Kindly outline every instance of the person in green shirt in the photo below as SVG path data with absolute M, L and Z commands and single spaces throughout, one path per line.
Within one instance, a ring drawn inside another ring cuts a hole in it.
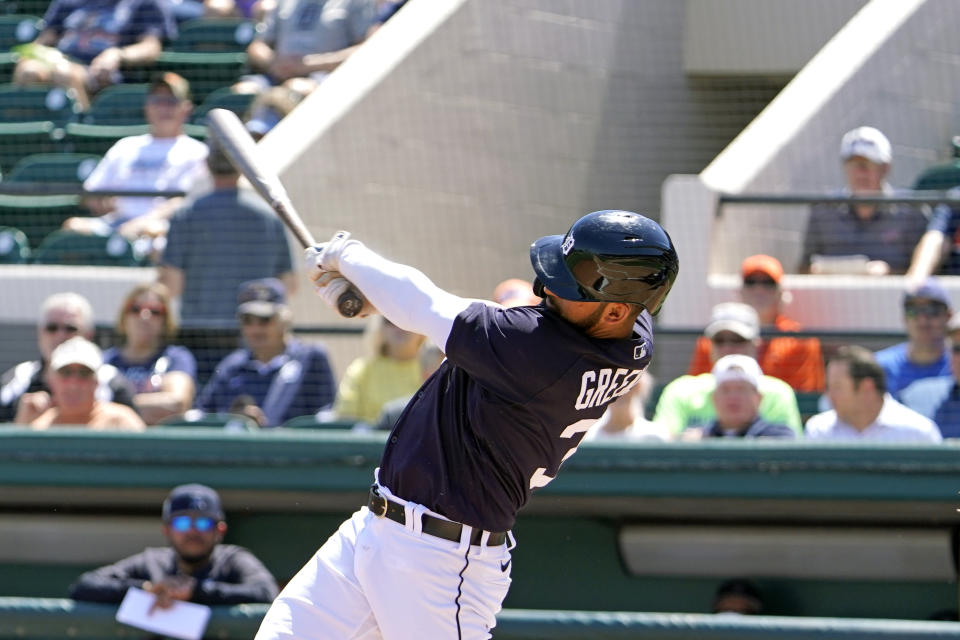
M 667 429 L 675 437 L 688 427 L 695 426 L 704 427 L 716 417 L 712 395 L 716 385 L 713 373 L 706 373 L 695 376 L 682 375 L 665 386 L 659 398 L 653 420 Z M 756 358 L 756 352 L 759 341 L 759 321 L 756 311 L 748 305 L 735 302 L 717 304 L 713 309 L 710 322 L 703 333 L 711 342 L 711 363 L 726 355 L 741 354 Z M 785 381 L 763 374 L 758 389 L 762 395 L 758 415 L 767 422 L 785 424 L 802 434 L 802 423 L 794 391 Z

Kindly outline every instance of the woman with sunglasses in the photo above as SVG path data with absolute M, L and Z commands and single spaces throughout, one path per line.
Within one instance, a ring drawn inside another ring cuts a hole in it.
M 120 339 L 121 345 L 107 350 L 104 355 L 105 362 L 117 368 L 136 387 L 135 406 L 148 424 L 156 424 L 165 418 L 185 412 L 192 406 L 195 390 L 196 360 L 186 347 L 168 344 L 177 331 L 177 324 L 170 311 L 170 295 L 165 285 L 158 283 L 139 284 L 127 294 L 120 308 L 115 325 L 116 336 Z

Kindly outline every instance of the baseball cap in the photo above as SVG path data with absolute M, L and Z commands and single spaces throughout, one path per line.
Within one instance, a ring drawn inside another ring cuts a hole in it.
M 846 133 L 843 137 L 841 143 L 841 159 L 846 160 L 855 156 L 863 157 L 877 164 L 890 164 L 892 157 L 891 144 L 885 135 L 877 129 L 869 126 L 861 126 Z
M 73 364 L 78 364 L 86 367 L 93 371 L 97 371 L 102 364 L 102 357 L 101 350 L 95 344 L 80 336 L 75 336 L 56 347 L 51 354 L 50 366 L 52 370 L 59 370 L 66 366 Z
M 755 340 L 759 335 L 759 320 L 756 311 L 747 304 L 735 302 L 728 302 L 715 305 L 711 315 L 711 319 L 704 332 L 705 337 L 711 338 L 721 331 L 730 331 L 748 340 Z
M 224 516 L 219 495 L 210 487 L 200 484 L 187 484 L 175 487 L 164 501 L 162 508 L 162 518 L 166 522 L 178 513 L 190 511 L 199 513 L 222 521 Z
M 951 306 L 948 294 L 944 288 L 935 277 L 929 277 L 919 286 L 914 289 L 906 291 L 902 304 L 906 305 L 917 299 L 931 300 L 942 303 L 948 307 Z
M 750 356 L 738 354 L 732 354 L 719 358 L 711 371 L 717 385 L 730 381 L 742 381 L 747 382 L 756 389 L 758 389 L 763 375 L 758 363 Z
M 158 87 L 167 87 L 175 98 L 181 101 L 187 101 L 191 99 L 189 82 L 181 76 L 171 71 L 155 73 L 151 78 L 149 88 L 150 94 Z
M 768 276 L 775 282 L 779 283 L 783 275 L 783 268 L 779 260 L 771 256 L 762 254 L 758 254 L 747 257 L 741 264 L 741 274 L 744 279 L 755 273 L 762 273 Z
M 238 295 L 238 304 L 237 313 L 254 315 L 264 317 L 273 317 L 279 309 L 286 306 L 285 288 L 281 281 L 275 278 L 264 278 L 241 283 Z

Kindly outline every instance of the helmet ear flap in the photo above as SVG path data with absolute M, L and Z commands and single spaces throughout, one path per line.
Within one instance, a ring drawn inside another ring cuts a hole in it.
M 536 277 L 533 282 L 532 286 L 534 294 L 538 297 L 543 298 L 545 297 L 544 290 L 544 286 L 539 277 Z

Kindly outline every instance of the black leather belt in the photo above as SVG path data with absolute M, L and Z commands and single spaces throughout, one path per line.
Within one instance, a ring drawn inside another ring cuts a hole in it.
M 386 518 L 405 526 L 405 510 L 403 505 L 391 501 L 379 494 L 377 487 L 373 485 L 370 489 L 368 507 L 374 515 Z M 424 514 L 421 517 L 422 531 L 427 534 L 454 542 L 460 542 L 463 525 L 462 524 Z M 487 546 L 498 546 L 506 542 L 507 534 L 503 532 L 491 532 L 487 542 Z M 483 531 L 475 528 L 471 533 L 470 545 L 480 545 Z

